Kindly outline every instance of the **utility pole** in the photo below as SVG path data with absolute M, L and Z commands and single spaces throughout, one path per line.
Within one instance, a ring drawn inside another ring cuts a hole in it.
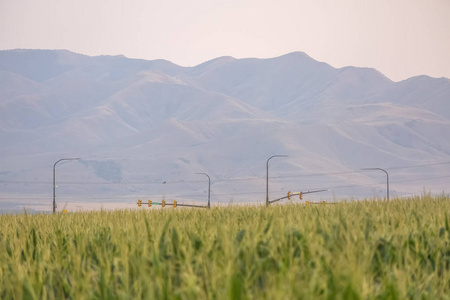
M 200 173 L 202 172 L 198 173 L 195 174 L 202 174 L 208 177 L 208 202 L 207 207 L 210 208 L 210 181 L 211 183 L 210 178 L 210 176 L 208 174 L 204 173 Z
M 268 188 L 268 184 L 269 172 L 268 174 L 269 166 L 269 160 L 275 157 L 289 157 L 286 155 L 273 155 L 267 159 L 266 168 L 266 206 L 269 206 L 270 202 L 269 203 Z
M 56 179 L 55 181 L 56 173 L 56 166 L 59 162 L 69 160 L 79 160 L 82 158 L 63 158 L 57 161 L 56 161 L 53 167 L 53 213 L 55 213 L 56 207 L 56 200 L 55 202 L 56 194 Z
M 386 175 L 387 178 L 386 183 L 387 199 L 388 201 L 389 199 L 389 175 L 387 171 L 381 168 L 364 168 L 361 170 L 378 170 L 383 171 Z

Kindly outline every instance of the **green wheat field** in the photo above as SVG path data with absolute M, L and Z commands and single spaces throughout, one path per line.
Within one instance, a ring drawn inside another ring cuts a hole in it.
M 79 212 L 52 215 L 44 214 L 0 215 L 0 299 L 450 299 L 450 197 L 442 195 L 417 197 L 408 199 L 352 201 L 335 204 L 283 204 L 270 206 L 234 206 L 205 209 L 142 207 L 138 210 Z

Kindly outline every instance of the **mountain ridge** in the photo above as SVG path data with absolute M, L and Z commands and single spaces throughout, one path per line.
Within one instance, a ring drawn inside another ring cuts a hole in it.
M 358 196 L 373 192 L 370 187 L 376 185 L 376 194 L 383 194 L 382 181 L 372 179 L 373 174 L 332 175 L 371 166 L 390 167 L 401 165 L 422 165 L 431 162 L 450 160 L 450 79 L 418 76 L 399 82 L 394 82 L 375 69 L 352 67 L 335 68 L 325 63 L 316 61 L 302 51 L 268 59 L 220 57 L 192 67 L 182 67 L 165 60 L 130 59 L 123 56 L 86 56 L 59 50 L 0 51 L 0 131 L 0 182 L 6 195 L 19 192 L 47 195 L 48 189 L 36 183 L 49 180 L 49 171 L 55 161 L 66 156 L 82 157 L 86 163 L 63 165 L 70 174 L 61 175 L 64 182 L 74 182 L 66 192 L 77 198 L 95 195 L 132 197 L 153 193 L 159 196 L 197 198 L 193 196 L 205 187 L 191 183 L 197 181 L 195 173 L 201 171 L 211 174 L 217 201 L 229 201 L 232 194 L 245 195 L 253 201 L 262 198 L 258 191 L 264 191 L 265 161 L 273 154 L 288 154 L 289 158 L 270 163 L 274 176 L 273 191 L 278 193 L 295 188 L 311 189 L 315 187 L 344 186 L 333 192 L 335 197 Z M 392 178 L 397 178 L 398 183 L 391 188 L 399 194 L 424 187 L 416 187 L 416 178 L 434 189 L 445 189 L 445 177 L 431 184 L 425 179 L 446 171 L 434 166 L 420 174 L 393 169 Z M 300 181 L 282 174 L 319 173 L 331 173 L 319 178 L 312 176 Z M 164 185 L 150 188 L 140 182 L 171 181 L 177 182 L 169 191 Z M 247 182 L 227 178 L 255 178 Z M 99 182 L 99 186 L 88 184 L 84 180 Z M 107 169 L 116 172 L 109 177 Z M 28 187 L 21 186 L 21 182 L 28 182 Z

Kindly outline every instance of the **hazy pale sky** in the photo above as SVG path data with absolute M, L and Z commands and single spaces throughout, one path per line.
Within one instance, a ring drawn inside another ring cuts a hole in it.
M 64 49 L 88 55 L 111 55 L 122 54 L 131 58 L 156 59 L 162 58 L 183 66 L 192 66 L 219 56 L 270 58 L 296 51 L 303 51 L 315 59 L 339 67 L 350 65 L 362 67 L 373 67 L 395 81 L 422 74 L 450 78 L 450 0 L 249 0 L 45 0 L 0 0 L 0 49 Z

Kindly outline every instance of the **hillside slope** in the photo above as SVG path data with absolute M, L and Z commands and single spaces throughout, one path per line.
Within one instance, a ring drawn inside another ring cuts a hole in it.
M 421 76 L 395 83 L 374 69 L 349 67 L 337 69 L 325 63 L 316 61 L 304 53 L 297 52 L 270 59 L 220 57 L 194 67 L 181 67 L 164 60 L 148 61 L 116 56 L 91 57 L 60 50 L 0 50 L 0 183 L 5 198 L 32 194 L 46 199 L 51 196 L 51 170 L 54 162 L 63 157 L 81 157 L 82 161 L 63 164 L 59 180 L 66 183 L 57 192 L 76 201 L 120 197 L 128 199 L 149 195 L 205 200 L 204 180 L 195 172 L 206 172 L 211 175 L 215 201 L 259 201 L 264 198 L 266 159 L 275 154 L 287 154 L 288 158 L 271 161 L 272 189 L 275 196 L 292 189 L 334 188 L 326 197 L 360 196 L 384 193 L 383 174 L 360 172 L 363 167 L 392 168 L 392 190 L 398 194 L 422 192 L 424 187 L 440 192 L 447 189 L 446 165 L 433 164 L 450 161 L 450 80 Z M 423 169 L 397 169 L 397 166 L 431 165 Z

